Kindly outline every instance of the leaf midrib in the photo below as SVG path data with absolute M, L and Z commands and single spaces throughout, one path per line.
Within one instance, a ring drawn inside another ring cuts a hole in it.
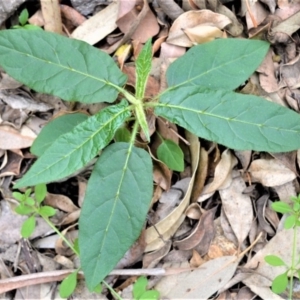
M 73 68 L 68 67 L 64 65 L 60 64 L 50 61 L 43 59 L 28 53 L 19 51 L 18 50 L 6 47 L 8 50 L 16 52 L 17 54 L 26 56 L 31 58 L 32 59 L 38 60 L 46 64 L 51 64 L 64 70 L 66 70 L 75 73 L 97 81 L 111 86 L 118 90 L 120 92 L 124 91 L 118 86 L 109 81 L 102 79 L 98 77 L 92 76 L 91 74 L 80 71 Z M 55 54 L 57 57 L 57 53 L 55 50 Z
M 128 107 L 127 107 L 115 115 L 110 119 L 102 126 L 96 131 L 87 139 L 81 144 L 66 155 L 64 156 L 60 159 L 45 168 L 41 171 L 37 173 L 36 173 L 27 179 L 27 181 L 43 173 L 66 158 L 70 156 L 80 148 L 81 148 L 92 139 L 94 138 L 94 136 L 100 132 L 115 119 L 120 115 L 131 109 L 129 105 Z M 47 153 L 47 149 L 46 152 L 43 154 L 46 155 Z M 51 145 L 55 145 L 55 142 L 54 144 Z M 100 147 L 99 150 L 101 149 Z
M 156 95 L 155 99 L 159 98 L 167 92 L 172 91 L 172 90 L 191 82 L 199 78 L 212 72 L 217 70 L 222 67 L 226 67 L 226 66 L 236 62 L 239 60 L 243 59 L 250 56 L 250 54 L 249 55 L 245 54 L 246 55 L 240 56 L 234 60 L 232 60 L 224 64 L 218 66 L 198 75 L 174 86 L 171 86 L 169 87 L 157 96 Z M 206 85 L 204 86 L 192 83 L 193 86 L 206 87 L 207 87 Z M 259 50 L 257 48 L 257 50 L 255 52 Z M 253 55 L 254 52 L 251 53 Z M 232 90 L 231 88 L 230 90 Z
M 261 128 L 267 128 L 275 130 L 285 131 L 286 132 L 299 133 L 300 131 L 298 130 L 285 129 L 283 128 L 271 126 L 263 124 L 259 124 L 251 122 L 244 121 L 242 120 L 238 120 L 235 118 L 229 118 L 223 117 L 219 115 L 208 113 L 202 110 L 198 110 L 180 106 L 172 104 L 160 103 L 156 103 L 155 107 L 175 108 L 181 111 L 185 111 L 192 112 L 198 114 L 206 115 L 212 117 L 224 120 L 230 122 L 234 122 L 255 126 Z

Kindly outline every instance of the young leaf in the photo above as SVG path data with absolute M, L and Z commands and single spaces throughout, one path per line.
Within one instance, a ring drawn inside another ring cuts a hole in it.
M 265 42 L 256 40 L 236 39 L 220 39 L 212 42 L 199 45 L 192 48 L 183 56 L 176 60 L 168 69 L 166 74 L 167 80 L 169 86 L 194 86 L 196 85 L 213 89 L 233 90 L 247 80 L 260 64 L 268 51 L 269 44 Z
M 117 142 L 130 142 L 131 138 L 131 134 L 129 130 L 125 127 L 122 127 L 118 128 L 115 134 L 114 139 Z
M 38 184 L 37 186 L 36 184 L 34 191 L 35 189 L 35 198 L 38 203 L 40 203 L 45 199 L 47 192 L 47 186 L 44 184 Z
M 139 99 L 143 99 L 146 87 L 149 74 L 151 69 L 152 61 L 152 48 L 151 39 L 149 39 L 144 46 L 138 56 L 138 57 L 136 61 L 136 98 Z
M 35 220 L 35 216 L 32 216 L 23 222 L 21 230 L 21 234 L 23 238 L 28 238 L 33 232 L 35 228 L 36 221 Z
M 272 266 L 285 266 L 285 264 L 283 260 L 279 257 L 275 255 L 269 255 L 264 258 L 267 263 Z
M 273 282 L 272 283 L 272 291 L 277 294 L 279 294 L 285 291 L 287 287 L 288 283 L 288 279 L 286 271 L 285 273 L 281 274 L 274 278 Z
M 19 202 L 23 202 L 26 198 L 26 197 L 23 193 L 17 192 L 13 192 L 12 194 L 13 198 L 19 201 Z
M 275 211 L 283 214 L 293 212 L 293 211 L 290 205 L 284 202 L 280 201 L 276 202 L 275 202 L 271 204 L 272 209 Z
M 155 113 L 183 127 L 198 136 L 224 145 L 239 150 L 249 150 L 279 152 L 291 151 L 300 148 L 300 116 L 295 112 L 286 108 L 258 97 L 250 95 L 244 95 L 232 92 L 228 92 L 223 90 L 210 90 L 193 86 L 171 90 L 162 94 L 159 104 L 156 102 Z
M 160 293 L 156 290 L 149 290 L 145 291 L 140 297 L 139 300 L 158 300 L 160 295 Z
M 79 241 L 81 265 L 84 272 L 88 287 L 91 291 L 110 272 L 138 237 L 145 221 L 152 195 L 152 164 L 150 156 L 142 149 L 136 148 L 132 144 L 124 143 L 116 143 L 107 147 L 100 156 L 94 168 L 88 183 L 87 189 L 79 221 Z
M 61 283 L 59 290 L 60 297 L 64 298 L 68 298 L 74 291 L 76 287 L 77 283 L 77 277 L 78 271 L 75 271 L 66 277 Z
M 74 127 L 87 119 L 89 117 L 85 114 L 79 113 L 75 113 L 73 114 L 67 114 L 57 118 L 53 120 L 43 127 L 37 138 L 35 139 L 30 149 L 31 153 L 37 156 L 41 156 L 51 144 L 53 144 L 56 139 L 63 134 L 70 132 Z
M 34 206 L 35 202 L 35 201 L 32 197 L 28 197 L 24 200 L 24 204 L 27 204 L 29 206 Z
M 287 217 L 284 222 L 284 228 L 288 230 L 289 229 L 295 226 L 297 219 L 295 215 L 291 215 Z
M 38 213 L 43 217 L 47 217 L 45 218 L 53 216 L 56 214 L 56 210 L 52 207 L 48 206 L 43 206 L 39 209 Z
M 184 155 L 180 147 L 175 143 L 171 140 L 164 140 L 159 146 L 157 150 L 157 155 L 158 159 L 165 163 L 170 169 L 175 171 L 182 172 L 184 169 Z
M 33 89 L 39 92 L 53 94 L 65 100 L 74 101 L 78 101 L 86 103 L 104 102 L 113 102 L 116 98 L 119 92 L 119 87 L 124 85 L 126 81 L 126 77 L 118 68 L 113 60 L 109 55 L 86 43 L 75 39 L 68 38 L 58 34 L 37 30 L 32 31 L 28 30 L 19 29 L 15 30 L 2 30 L 0 33 L 0 64 L 9 75 Z
M 71 174 L 85 165 L 98 154 L 99 151 L 109 143 L 114 136 L 116 130 L 130 115 L 127 101 L 124 100 L 116 105 L 107 107 L 78 125 L 71 131 L 59 137 L 45 152 L 35 163 L 20 181 L 14 187 L 31 186 L 41 183 L 45 183 L 61 179 Z
M 20 25 L 24 26 L 27 22 L 29 17 L 29 14 L 27 9 L 23 9 L 19 16 L 19 19 L 18 17 Z
M 146 118 L 146 117 L 143 106 L 141 104 L 137 104 L 135 107 L 135 111 L 136 117 L 141 128 L 142 129 L 147 140 L 148 141 L 150 141 L 150 138 L 148 124 Z
M 146 289 L 148 282 L 147 278 L 144 276 L 142 276 L 137 279 L 138 280 L 134 283 L 133 288 L 133 293 L 134 299 L 139 299 L 146 290 Z
M 28 215 L 34 212 L 34 208 L 28 206 L 23 204 L 21 204 L 15 208 L 15 212 L 18 214 L 23 215 Z

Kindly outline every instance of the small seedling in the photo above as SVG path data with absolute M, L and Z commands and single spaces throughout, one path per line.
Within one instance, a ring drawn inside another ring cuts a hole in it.
M 31 168 L 16 184 L 16 188 L 33 186 L 62 179 L 79 170 L 97 157 L 97 161 L 89 179 L 79 221 L 79 245 L 81 266 L 89 289 L 93 290 L 111 271 L 139 236 L 145 222 L 153 192 L 152 171 L 153 167 L 151 158 L 148 152 L 138 147 L 141 133 L 151 143 L 151 138 L 146 117 L 149 113 L 175 124 L 202 138 L 213 141 L 234 149 L 279 152 L 291 151 L 300 148 L 300 117 L 296 112 L 253 95 L 243 95 L 232 91 L 244 83 L 260 64 L 269 49 L 269 44 L 263 41 L 240 39 L 221 39 L 193 47 L 183 56 L 170 65 L 166 74 L 168 88 L 151 99 L 145 96 L 145 92 L 151 68 L 152 56 L 151 40 L 146 43 L 136 61 L 136 82 L 134 95 L 126 89 L 127 76 L 120 70 L 109 55 L 83 42 L 43 31 L 7 30 L 0 32 L 0 65 L 8 74 L 36 91 L 55 95 L 67 101 L 78 101 L 87 104 L 101 102 L 108 103 L 107 107 L 90 117 L 75 114 L 71 117 L 63 116 L 46 125 L 34 143 L 32 151 L 39 157 Z M 182 157 L 169 142 L 163 141 L 163 147 L 177 159 Z M 182 170 L 182 164 L 174 166 L 158 150 L 160 158 L 173 169 Z M 46 130 L 58 122 L 62 125 L 59 130 Z
M 270 265 L 274 267 L 285 267 L 286 271 L 279 275 L 275 277 L 272 283 L 272 291 L 277 294 L 284 292 L 288 288 L 289 295 L 289 299 L 292 299 L 293 293 L 293 278 L 296 273 L 300 274 L 300 259 L 296 260 L 297 234 L 297 230 L 300 226 L 300 195 L 297 197 L 291 197 L 292 202 L 293 200 L 293 205 L 290 205 L 284 202 L 280 201 L 271 204 L 272 209 L 277 212 L 283 214 L 289 214 L 289 216 L 285 219 L 284 223 L 284 227 L 286 230 L 293 229 L 292 254 L 292 261 L 290 265 L 282 260 L 281 258 L 275 255 L 269 255 L 265 257 L 265 261 Z M 289 288 L 287 287 L 289 283 Z
M 41 30 L 42 28 L 38 26 L 30 24 L 28 24 L 29 14 L 27 9 L 23 9 L 18 18 L 19 24 L 12 27 L 14 29 L 20 29 L 35 30 Z
M 134 284 L 133 287 L 133 296 L 134 300 L 151 300 L 151 299 L 155 300 L 159 299 L 159 292 L 156 290 L 147 290 L 148 281 L 146 277 L 144 276 L 140 276 Z

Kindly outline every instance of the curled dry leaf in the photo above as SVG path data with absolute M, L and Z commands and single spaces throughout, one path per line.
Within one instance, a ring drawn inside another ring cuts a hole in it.
M 77 211 L 79 209 L 78 207 L 74 205 L 73 201 L 68 197 L 64 195 L 47 193 L 44 203 L 46 205 L 52 206 L 53 208 L 57 208 L 64 211 L 69 213 Z
M 155 225 L 155 229 L 153 226 L 149 227 L 146 231 L 146 244 L 147 242 L 146 252 L 153 251 L 162 247 L 164 243 L 161 238 L 161 235 L 164 240 L 168 240 L 176 231 L 184 220 L 185 218 L 184 214 L 183 214 L 189 203 L 196 170 L 198 165 L 200 146 L 198 137 L 190 133 L 186 132 L 186 137 L 190 144 L 190 147 L 192 159 L 191 166 L 192 164 L 193 175 L 191 179 L 187 178 L 181 181 L 185 184 L 183 186 L 179 186 L 180 189 L 186 192 L 183 198 L 177 207 L 168 215 L 162 220 Z M 176 187 L 180 182 L 180 181 L 174 186 Z
M 216 191 L 220 189 L 226 188 L 230 183 L 231 181 L 232 172 L 233 167 L 237 164 L 237 160 L 229 149 L 227 149 L 221 154 L 221 159 L 217 165 L 215 169 L 215 172 L 213 181 L 205 186 L 201 194 L 202 195 L 214 193 Z
M 184 13 L 177 18 L 174 22 L 170 29 L 169 36 L 167 40 L 168 43 L 183 47 L 189 47 L 193 46 L 194 42 L 200 41 L 204 42 L 207 41 L 212 40 L 216 37 L 220 37 L 222 32 L 221 31 L 224 27 L 231 23 L 230 19 L 223 15 L 215 13 L 209 10 L 200 10 L 198 11 L 189 11 Z M 193 41 L 189 38 L 192 37 Z
M 281 88 L 286 86 L 290 89 L 296 89 L 300 87 L 300 82 L 299 84 L 300 78 L 300 69 L 299 71 L 300 65 L 300 56 L 298 55 L 297 57 L 288 63 L 281 66 L 280 67 L 279 72 L 280 70 L 280 76 L 281 80 L 279 84 Z M 300 18 L 300 13 L 299 16 Z
M 214 231 L 213 221 L 217 206 L 212 209 L 203 213 L 200 219 L 189 236 L 179 241 L 176 241 L 172 244 L 180 250 L 189 250 L 193 249 L 197 247 L 197 249 L 201 255 L 205 255 L 209 247 L 211 240 L 213 239 Z M 198 209 L 200 212 L 200 207 L 198 204 Z M 199 251 L 200 247 L 202 251 Z M 201 242 L 201 247 L 199 246 Z
M 170 251 L 172 244 L 172 242 L 171 241 L 167 241 L 163 247 L 155 251 L 148 253 L 144 254 L 143 259 L 143 268 L 154 268 L 159 263 L 161 259 L 167 255 Z
M 251 176 L 251 180 L 254 182 L 259 182 L 265 186 L 272 187 L 282 185 L 295 179 L 296 178 L 296 174 L 284 165 L 281 161 L 274 159 L 257 159 L 252 162 L 249 169 L 249 172 Z

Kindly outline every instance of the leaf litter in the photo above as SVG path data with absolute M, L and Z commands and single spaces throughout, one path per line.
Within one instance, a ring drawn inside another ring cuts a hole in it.
M 145 228 L 137 241 L 120 261 L 115 274 L 122 275 L 122 268 L 132 268 L 123 285 L 117 281 L 117 275 L 111 278 L 111 282 L 124 298 L 127 289 L 132 290 L 132 283 L 138 275 L 151 274 L 150 270 L 164 271 L 166 276 L 150 276 L 149 287 L 155 287 L 163 297 L 173 299 L 180 298 L 217 299 L 228 298 L 245 299 L 256 295 L 264 299 L 283 299 L 270 291 L 271 280 L 281 271 L 265 265 L 264 256 L 269 254 L 280 255 L 286 262 L 291 260 L 291 231 L 282 230 L 282 217 L 270 209 L 271 203 L 279 199 L 288 203 L 291 196 L 296 196 L 300 191 L 298 176 L 300 157 L 299 151 L 281 154 L 268 154 L 255 151 L 235 151 L 197 138 L 173 124 L 165 124 L 163 120 L 149 117 L 148 122 L 152 128 L 153 142 L 149 148 L 154 160 L 153 176 L 155 189 Z M 240 6 L 230 2 L 225 5 L 217 1 L 204 1 L 198 0 L 184 1 L 181 6 L 172 1 L 99 1 L 71 0 L 69 4 L 54 7 L 63 25 L 60 29 L 72 38 L 83 40 L 113 55 L 124 43 L 131 45 L 119 61 L 129 78 L 128 86 L 134 87 L 134 66 L 132 62 L 146 40 L 154 38 L 153 61 L 157 68 L 152 70 L 146 89 L 146 95 L 152 96 L 166 87 L 166 69 L 171 62 L 185 53 L 186 49 L 194 45 L 218 38 L 235 37 L 258 37 L 264 34 L 272 45 L 262 64 L 240 90 L 245 93 L 255 94 L 300 112 L 299 76 L 299 24 L 300 5 L 291 1 L 243 1 Z M 58 98 L 37 93 L 10 78 L 1 70 L 0 93 L 0 152 L 1 210 L 0 221 L 1 239 L 0 290 L 4 298 L 13 289 L 18 289 L 14 298 L 43 298 L 51 289 L 51 282 L 60 281 L 65 275 L 57 274 L 49 279 L 49 272 L 63 268 L 70 269 L 77 267 L 78 262 L 47 225 L 40 220 L 33 236 L 27 242 L 21 239 L 20 230 L 24 217 L 16 215 L 12 210 L 16 204 L 11 194 L 11 185 L 26 172 L 34 157 L 29 150 L 43 126 L 59 115 L 74 112 L 93 115 L 105 107 L 101 105 L 84 105 L 67 103 Z M 86 168 L 64 181 L 51 184 L 46 204 L 58 209 L 58 213 L 52 221 L 73 239 L 78 236 L 77 223 L 90 169 Z M 183 172 L 172 172 L 161 162 L 157 160 L 157 149 L 161 141 L 155 134 L 156 129 L 162 137 L 167 137 L 180 146 L 184 154 L 185 167 Z M 29 23 L 47 27 L 50 20 L 46 10 L 41 10 L 28 1 L 26 5 L 32 13 Z M 13 12 L 22 2 L 13 0 L 11 11 L 5 6 L 5 26 L 14 25 L 19 11 Z M 81 280 L 73 297 L 84 298 L 92 297 Z M 92 294 L 98 299 L 105 299 L 108 294 L 104 290 L 103 295 Z M 48 251 L 49 256 L 42 254 L 41 249 Z M 16 276 L 17 267 L 21 272 L 22 276 Z M 26 279 L 29 273 L 34 280 Z M 242 271 L 242 275 L 237 270 L 238 266 Z M 59 297 L 55 289 L 55 298 Z M 142 264 L 142 269 L 135 267 Z

